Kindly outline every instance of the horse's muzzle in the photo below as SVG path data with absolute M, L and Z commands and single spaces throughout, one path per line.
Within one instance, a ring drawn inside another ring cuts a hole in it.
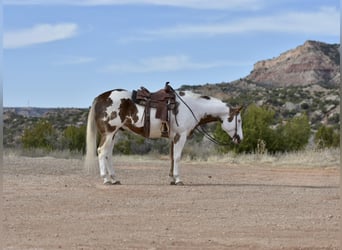
M 235 144 L 239 144 L 241 141 L 241 139 L 239 135 L 237 134 L 235 134 L 232 139 Z

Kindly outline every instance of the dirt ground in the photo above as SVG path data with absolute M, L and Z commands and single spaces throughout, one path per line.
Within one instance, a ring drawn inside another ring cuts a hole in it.
M 3 243 L 4 249 L 238 249 L 338 249 L 339 245 L 340 198 L 339 191 L 339 167 L 306 167 L 300 166 L 276 167 L 265 164 L 248 165 L 221 163 L 195 162 L 182 163 L 181 171 L 185 186 L 170 186 L 168 176 L 169 164 L 167 160 L 159 159 L 152 161 L 124 161 L 115 163 L 117 172 L 122 185 L 112 186 L 104 186 L 99 176 L 85 174 L 82 169 L 82 161 L 77 159 L 58 159 L 49 157 L 35 158 L 11 156 L 4 156 L 4 167 L 3 186 L 4 198 Z

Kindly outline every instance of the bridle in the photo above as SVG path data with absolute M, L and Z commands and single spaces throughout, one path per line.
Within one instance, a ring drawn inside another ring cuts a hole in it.
M 232 145 L 229 143 L 225 143 L 221 142 L 216 139 L 201 125 L 195 127 L 195 129 L 202 134 L 209 140 L 214 143 L 220 146 L 228 146 Z M 237 140 L 236 141 L 239 143 L 241 141 L 240 137 L 237 133 L 237 125 L 238 127 L 237 120 L 238 120 L 237 117 L 239 113 L 236 113 L 232 119 L 235 117 L 235 123 L 234 134 L 232 138 L 233 141 Z M 171 89 L 175 94 L 189 110 L 196 121 L 198 124 L 199 122 L 195 115 L 193 111 L 189 106 L 181 97 L 172 87 Z
M 237 117 L 239 113 L 235 114 L 235 123 L 234 134 L 232 138 L 233 142 L 234 141 L 236 140 L 238 144 L 239 143 L 241 142 L 241 139 L 237 132 L 238 120 L 238 118 Z

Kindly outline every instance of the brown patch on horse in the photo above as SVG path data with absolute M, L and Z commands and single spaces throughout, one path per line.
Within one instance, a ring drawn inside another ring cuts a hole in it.
M 113 99 L 109 98 L 112 92 L 113 91 L 108 91 L 100 95 L 94 100 L 95 102 L 95 119 L 98 129 L 101 134 L 103 134 L 106 132 L 112 132 L 116 130 L 116 127 L 109 124 L 110 117 L 114 114 L 112 114 L 108 117 L 106 110 L 107 108 L 113 104 Z
M 239 114 L 243 107 L 244 106 L 239 106 L 241 107 L 234 108 L 230 108 L 230 111 L 228 121 L 231 122 L 233 121 L 231 120 L 233 120 L 235 116 Z
M 202 118 L 201 118 L 199 122 L 189 134 L 189 138 L 190 137 L 193 135 L 194 131 L 197 127 L 211 122 L 215 122 L 219 121 L 222 122 L 222 121 L 219 117 L 215 117 L 211 115 L 207 115 Z
M 100 147 L 104 144 L 106 140 L 106 136 L 105 135 L 106 131 L 108 131 L 112 132 L 116 130 L 116 127 L 115 126 L 111 126 L 107 123 L 103 123 L 105 122 L 101 123 L 101 127 L 98 128 L 101 129 L 105 129 L 100 131 L 101 136 L 100 137 L 100 141 L 98 147 Z M 115 134 L 114 134 L 112 138 L 112 140 L 114 140 Z
M 199 123 L 196 125 L 198 126 L 212 122 L 220 121 L 222 122 L 220 118 L 219 117 L 215 117 L 211 115 L 208 115 L 204 116 L 204 117 L 200 119 Z
M 175 145 L 176 143 L 177 145 L 177 143 L 179 140 L 180 139 L 180 135 L 177 133 L 174 137 L 173 141 Z
M 112 111 L 109 118 L 110 120 L 114 120 L 118 115 L 116 111 Z
M 133 125 L 130 119 L 127 119 L 126 123 L 125 121 L 125 127 L 127 127 L 127 128 L 135 133 L 140 135 L 144 137 L 145 135 L 144 131 L 144 127 L 137 127 Z
M 113 91 L 108 91 L 98 96 L 95 100 L 96 104 L 95 105 L 95 119 L 97 120 L 103 118 L 107 116 L 106 111 L 107 107 L 111 106 L 113 102 L 109 97 L 112 92 Z
M 204 99 L 209 100 L 212 98 L 208 96 L 200 96 L 200 98 Z
M 119 107 L 119 114 L 122 124 L 128 116 L 132 118 L 134 122 L 137 122 L 139 118 L 137 115 L 138 111 L 138 110 L 134 102 L 130 99 L 121 99 L 121 103 Z
M 130 99 L 121 99 L 121 103 L 119 107 L 119 116 L 125 127 L 137 134 L 143 136 L 145 135 L 144 131 L 144 127 L 138 127 L 132 124 L 135 123 L 140 119 L 137 115 L 138 111 L 136 104 Z

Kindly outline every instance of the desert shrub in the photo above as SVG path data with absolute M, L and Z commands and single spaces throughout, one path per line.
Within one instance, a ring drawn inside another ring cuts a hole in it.
M 316 145 L 318 148 L 322 148 L 339 147 L 340 143 L 340 137 L 339 133 L 335 132 L 333 128 L 322 125 L 323 126 L 319 127 L 318 131 L 316 132 L 314 140 Z
M 271 127 L 274 121 L 275 112 L 271 109 L 259 107 L 255 105 L 251 105 L 242 115 L 243 127 L 244 138 L 242 142 L 236 149 L 239 152 L 254 152 L 258 145 L 258 141 L 263 140 L 267 148 L 271 143 L 274 138 L 274 134 Z
M 119 138 L 116 142 L 114 148 L 114 153 L 127 155 L 134 154 L 144 154 L 150 151 L 152 146 L 148 143 L 147 143 L 146 139 L 138 135 L 136 135 L 130 132 L 126 131 L 122 132 L 118 138 Z
M 150 145 L 152 153 L 153 152 L 157 152 L 159 154 L 169 154 L 170 146 L 170 141 L 163 138 L 158 138 L 160 139 L 150 139 L 146 140 Z
M 234 145 L 231 141 L 230 137 L 221 129 L 221 124 L 217 124 L 214 134 L 215 139 L 221 142 L 228 143 L 231 145 L 223 147 L 222 146 L 218 147 L 218 152 L 225 153 L 231 150 L 238 152 L 254 152 L 257 147 L 259 140 L 263 140 L 267 145 L 273 135 L 272 130 L 270 127 L 274 119 L 275 111 L 268 109 L 259 107 L 255 105 L 250 105 L 247 109 L 242 115 L 244 139 L 242 141 L 240 145 Z
M 278 148 L 274 146 L 272 151 L 278 151 L 285 152 L 296 151 L 304 149 L 308 142 L 311 132 L 309 121 L 307 115 L 303 114 L 300 116 L 295 117 L 290 120 L 284 125 L 278 127 L 276 131 L 276 139 L 282 142 Z
M 53 127 L 51 123 L 46 120 L 42 119 L 37 122 L 32 128 L 25 129 L 22 138 L 21 137 L 23 147 L 26 149 L 39 148 L 48 151 L 54 150 L 56 148 L 57 134 L 56 130 Z
M 64 143 L 62 144 L 64 145 L 71 151 L 76 151 L 84 153 L 85 151 L 86 145 L 86 126 L 77 127 L 72 125 L 73 126 L 69 126 L 64 130 L 63 135 L 63 139 Z
M 218 151 L 222 153 L 228 152 L 230 150 L 240 153 L 244 152 L 247 153 L 260 152 L 260 142 L 262 142 L 262 151 L 271 153 L 295 151 L 302 149 L 307 145 L 310 135 L 310 127 L 308 118 L 305 114 L 291 119 L 284 125 L 279 125 L 275 128 L 272 127 L 276 123 L 275 116 L 275 112 L 271 109 L 255 106 L 257 105 L 250 105 L 242 115 L 244 140 L 238 145 L 233 145 L 232 143 L 227 147 L 218 147 Z M 221 142 L 230 143 L 231 139 L 229 137 L 222 129 L 220 124 L 218 124 L 214 133 L 214 137 Z

